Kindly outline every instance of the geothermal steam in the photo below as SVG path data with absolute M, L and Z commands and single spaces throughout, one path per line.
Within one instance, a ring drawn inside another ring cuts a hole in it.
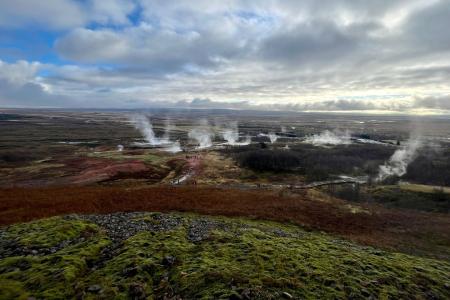
M 381 182 L 391 176 L 397 176 L 399 177 L 406 174 L 408 165 L 415 159 L 418 149 L 422 146 L 422 142 L 418 139 L 409 140 L 407 144 L 403 148 L 396 150 L 387 162 L 383 165 L 379 167 L 379 173 L 376 180 Z
M 144 138 L 149 144 L 153 146 L 157 145 L 161 145 L 161 141 L 155 135 L 152 124 L 149 122 L 148 118 L 142 115 L 133 115 L 131 119 L 136 129 L 140 131 Z
M 278 135 L 274 134 L 276 133 L 270 132 L 269 134 L 261 133 L 258 134 L 258 136 L 263 137 L 268 137 L 270 141 L 272 144 L 276 142 L 278 138 Z
M 268 134 L 268 136 L 270 140 L 270 141 L 272 144 L 276 142 L 278 138 L 278 137 L 274 132 L 273 134 L 272 132 Z
M 167 120 L 165 127 L 165 132 L 162 138 L 158 138 L 155 134 L 151 123 L 147 117 L 143 115 L 132 115 L 131 119 L 136 129 L 140 131 L 146 141 L 152 146 L 159 146 L 163 145 L 165 146 L 162 150 L 174 153 L 182 151 L 180 145 L 178 141 L 174 142 L 170 142 L 170 131 L 174 128 Z
M 351 136 L 349 132 L 350 131 L 340 132 L 334 132 L 327 130 L 323 131 L 325 132 L 308 137 L 305 141 L 312 144 L 317 146 L 326 145 L 343 145 L 350 144 L 351 142 Z
M 239 140 L 239 135 L 238 131 L 234 128 L 228 128 L 230 129 L 225 129 L 222 133 L 223 138 L 226 140 L 228 144 L 233 145 Z
M 231 128 L 227 128 L 222 131 L 222 137 L 226 140 L 228 145 L 237 145 L 235 146 L 244 145 L 248 145 L 251 143 L 251 139 L 248 135 L 245 140 L 241 142 L 239 142 L 239 137 L 238 124 L 236 123 L 232 123 L 230 127 Z
M 208 148 L 212 146 L 212 138 L 213 134 L 209 129 L 205 128 L 194 128 L 188 133 L 188 137 L 196 141 L 198 145 L 197 149 L 203 149 Z
M 163 136 L 161 140 L 164 141 L 170 142 L 170 132 L 175 129 L 175 126 L 172 125 L 169 120 L 165 120 L 165 128 Z
M 179 141 L 176 141 L 174 142 L 169 146 L 163 149 L 168 152 L 173 153 L 181 152 L 182 150 L 181 146 L 180 145 Z

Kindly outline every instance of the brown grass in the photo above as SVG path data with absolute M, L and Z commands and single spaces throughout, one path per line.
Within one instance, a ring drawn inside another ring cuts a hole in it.
M 450 258 L 450 219 L 447 215 L 389 210 L 374 206 L 364 207 L 369 212 L 354 213 L 345 206 L 345 202 L 334 199 L 325 202 L 312 200 L 305 194 L 293 196 L 281 196 L 278 192 L 214 188 L 210 187 L 169 187 L 165 186 L 134 189 L 126 189 L 122 187 L 91 187 L 18 188 L 0 189 L 0 224 L 4 225 L 57 215 L 76 213 L 109 213 L 121 211 L 177 211 L 182 212 L 186 211 L 212 215 L 241 216 L 293 223 L 339 235 L 356 241 L 363 244 L 378 246 L 413 253 L 444 258 Z

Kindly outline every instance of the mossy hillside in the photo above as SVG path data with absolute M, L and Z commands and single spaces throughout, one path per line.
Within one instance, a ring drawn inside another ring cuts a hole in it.
M 46 231 L 57 227 L 54 222 L 66 225 L 72 223 L 77 229 L 82 222 L 92 233 L 84 241 L 64 248 L 53 254 L 42 256 L 17 256 L 0 260 L 0 299 L 25 298 L 32 296 L 37 298 L 54 299 L 81 297 L 92 299 L 162 298 L 168 296 L 180 295 L 185 299 L 201 298 L 206 299 L 251 298 L 255 299 L 280 298 L 286 292 L 294 298 L 324 299 L 335 298 L 367 298 L 371 296 L 383 299 L 449 297 L 450 266 L 448 262 L 421 258 L 397 253 L 390 253 L 359 245 L 321 233 L 305 231 L 298 227 L 284 224 L 217 217 L 203 217 L 187 214 L 178 214 L 184 221 L 173 230 L 154 232 L 149 231 L 141 232 L 124 241 L 112 257 L 93 267 L 93 262 L 100 259 L 100 251 L 110 243 L 104 232 L 93 224 L 79 220 L 67 220 L 56 218 L 25 224 L 16 225 L 7 229 L 7 234 L 13 236 L 26 230 L 37 242 L 40 236 L 45 239 Z M 222 225 L 211 229 L 207 238 L 195 243 L 188 239 L 189 226 L 197 219 L 211 220 Z M 148 214 L 143 218 L 152 219 L 154 215 Z
M 98 228 L 94 225 L 86 222 L 74 220 L 65 220 L 59 217 L 54 217 L 43 221 L 39 221 L 21 224 L 20 226 L 11 226 L 8 230 L 8 235 L 17 237 L 22 245 L 38 248 L 45 247 L 51 247 L 65 240 L 69 240 L 78 237 L 82 234 L 89 234 L 92 232 L 98 231 Z
M 53 254 L 42 256 L 22 256 L 10 257 L 0 260 L 0 299 L 27 299 L 27 297 L 32 296 L 38 299 L 65 299 L 73 297 L 76 293 L 76 285 L 78 280 L 84 276 L 87 269 L 87 261 L 96 259 L 102 249 L 110 243 L 109 240 L 101 236 L 96 236 L 84 242 L 75 245 L 69 246 Z

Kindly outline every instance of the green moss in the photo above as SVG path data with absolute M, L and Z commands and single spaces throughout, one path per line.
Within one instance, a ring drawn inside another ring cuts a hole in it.
M 208 218 L 225 225 L 211 231 L 208 238 L 198 243 L 192 243 L 187 238 L 190 221 L 200 217 L 190 214 L 179 214 L 185 221 L 174 230 L 162 232 L 142 232 L 125 241 L 116 255 L 95 270 L 87 270 L 86 260 L 96 258 L 101 248 L 108 244 L 108 240 L 99 231 L 85 242 L 65 248 L 54 254 L 43 257 L 11 257 L 0 261 L 0 283 L 7 282 L 7 288 L 0 288 L 0 298 L 11 294 L 13 298 L 31 296 L 44 299 L 70 298 L 83 292 L 85 299 L 129 299 L 134 292 L 145 293 L 149 299 L 180 294 L 184 299 L 225 299 L 244 296 L 259 299 L 282 297 L 283 291 L 291 294 L 294 298 L 317 299 L 342 298 L 367 298 L 371 297 L 383 299 L 412 298 L 450 298 L 448 287 L 450 275 L 450 264 L 447 262 L 382 251 L 369 247 L 365 247 L 321 233 L 305 231 L 298 227 L 270 222 L 251 221 L 243 219 Z M 88 291 L 89 287 L 99 285 L 102 291 Z M 42 232 L 39 228 L 32 227 L 31 231 Z M 152 219 L 150 214 L 145 218 Z
M 11 226 L 9 230 L 10 235 L 19 237 L 20 243 L 25 246 L 44 247 L 51 247 L 65 240 L 68 240 L 76 237 L 83 233 L 87 235 L 97 230 L 94 225 L 82 221 L 72 220 L 65 220 L 59 217 L 46 219 L 24 224 Z
M 68 246 L 53 254 L 42 256 L 26 256 L 10 257 L 0 260 L 0 282 L 8 282 L 10 284 L 0 285 L 0 299 L 12 299 L 31 296 L 41 299 L 63 299 L 71 297 L 76 293 L 76 284 L 80 277 L 82 278 L 87 271 L 87 261 L 96 259 L 101 249 L 111 242 L 100 232 L 96 226 L 85 222 L 75 220 L 67 221 L 60 218 L 53 218 L 46 220 L 13 226 L 8 233 L 12 234 L 27 235 L 24 239 L 26 244 L 36 243 L 40 246 L 53 246 L 57 241 L 76 237 L 75 233 L 82 234 L 88 228 L 92 233 L 85 240 L 74 245 Z M 56 236 L 52 238 L 46 233 L 45 229 Z M 11 298 L 7 295 L 19 295 Z M 58 232 L 62 229 L 66 234 Z M 57 223 L 61 223 L 59 227 Z
M 371 197 L 376 202 L 390 208 L 404 208 L 425 211 L 446 213 L 450 212 L 450 195 L 443 190 L 435 189 L 425 186 L 420 187 L 414 186 L 408 190 L 408 185 L 402 186 L 395 185 L 391 186 L 387 186 L 380 186 L 367 189 L 367 195 Z
M 28 293 L 23 291 L 23 285 L 19 282 L 14 280 L 0 279 L 0 299 L 21 299 L 25 300 L 29 297 Z

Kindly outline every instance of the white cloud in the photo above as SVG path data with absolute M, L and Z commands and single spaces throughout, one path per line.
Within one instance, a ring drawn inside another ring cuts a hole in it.
M 7 63 L 0 60 L 0 80 L 3 80 L 15 85 L 22 85 L 28 81 L 33 80 L 39 68 L 40 64 L 36 62 L 30 63 L 22 60 L 12 64 Z
M 448 0 L 380 0 L 364 1 L 344 0 L 224 1 L 214 0 L 180 1 L 170 0 L 162 1 L 142 0 L 128 1 L 110 0 L 60 1 L 44 0 L 35 9 L 25 0 L 0 1 L 0 27 L 16 27 L 39 26 L 47 30 L 61 30 L 53 49 L 67 65 L 44 65 L 21 62 L 3 65 L 3 69 L 12 68 L 17 71 L 4 71 L 3 80 L 25 84 L 30 83 L 43 87 L 44 94 L 63 95 L 75 102 L 67 105 L 92 105 L 93 101 L 100 106 L 127 106 L 184 101 L 188 99 L 215 99 L 210 102 L 188 101 L 188 106 L 239 107 L 270 109 L 363 111 L 382 110 L 410 111 L 416 109 L 446 110 L 445 100 L 429 100 L 433 97 L 442 98 L 450 93 L 450 40 L 445 33 L 446 28 L 450 28 L 450 4 Z M 46 70 L 46 75 L 40 78 L 32 67 Z
M 49 93 L 48 87 L 44 84 L 40 82 L 37 73 L 39 69 L 42 65 L 38 63 L 29 63 L 25 61 L 19 61 L 12 64 L 6 63 L 0 60 L 0 105 L 11 106 L 64 106 L 66 98 L 65 96 L 57 97 Z
M 115 61 L 119 60 L 126 55 L 130 48 L 124 36 L 123 37 L 111 30 L 97 30 L 97 31 L 81 28 L 77 28 L 60 40 L 57 41 L 55 45 L 57 50 L 63 57 L 82 62 L 103 63 L 101 62 Z
M 132 13 L 136 7 L 135 3 L 133 1 L 113 0 L 89 0 L 87 5 L 90 12 L 90 19 L 101 24 L 129 24 L 130 22 L 127 16 Z
M 39 1 L 39 3 L 33 3 L 27 0 L 13 0 L 15 1 L 2 0 L 0 3 L 0 27 L 17 27 L 35 25 L 43 26 L 53 29 L 64 29 L 82 25 L 85 23 L 85 16 L 78 2 L 67 0 L 53 0 Z
M 20 0 L 0 0 L 0 27 L 11 28 L 35 26 L 41 26 L 53 30 L 64 30 L 86 25 L 92 22 L 96 22 L 102 24 L 112 24 L 117 25 L 130 23 L 127 16 L 135 9 L 135 5 L 133 1 L 108 0 L 88 0 L 84 1 L 68 0 L 44 0 L 40 1 Z
M 198 67 L 212 67 L 239 54 L 243 46 L 236 43 L 235 35 L 217 35 L 209 30 L 180 32 L 168 29 L 161 30 L 147 24 L 143 23 L 136 27 L 131 27 L 116 31 L 105 29 L 94 30 L 78 28 L 56 42 L 56 49 L 62 57 L 84 63 L 90 63 L 101 62 L 126 65 L 135 68 L 146 68 L 149 73 L 163 73 L 192 70 Z

